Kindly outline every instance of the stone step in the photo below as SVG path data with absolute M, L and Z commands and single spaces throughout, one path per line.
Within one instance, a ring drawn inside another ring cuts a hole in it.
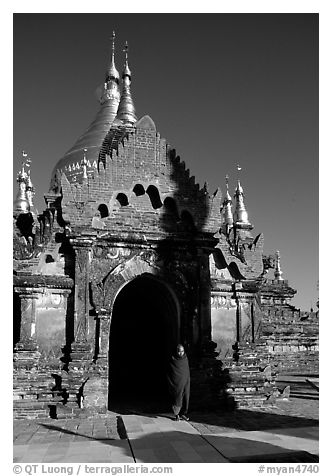
M 317 393 L 316 395 L 312 394 L 308 394 L 304 392 L 292 392 L 291 390 L 290 395 L 290 397 L 293 398 L 299 398 L 313 400 L 319 400 L 319 396 Z

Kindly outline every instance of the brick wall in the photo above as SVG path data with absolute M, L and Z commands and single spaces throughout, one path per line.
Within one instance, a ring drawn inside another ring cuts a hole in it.
M 189 213 L 198 231 L 216 232 L 220 226 L 220 209 L 221 191 L 211 196 L 205 188 L 200 188 L 186 167 L 185 163 L 180 161 L 174 150 L 167 147 L 166 143 L 155 130 L 153 123 L 142 118 L 137 124 L 136 128 L 128 134 L 118 146 L 117 150 L 106 156 L 105 162 L 99 162 L 99 170 L 95 169 L 88 171 L 88 177 L 85 181 L 78 174 L 75 182 L 63 174 L 61 180 L 63 195 L 62 206 L 64 218 L 76 227 L 91 227 L 92 220 L 101 204 L 106 204 L 110 216 L 102 218 L 104 228 L 118 231 L 128 228 L 143 231 L 182 231 L 190 220 Z M 171 198 L 176 202 L 170 212 L 163 204 L 167 198 Z M 119 200 L 119 194 L 125 194 L 128 204 L 123 205 Z M 139 184 L 142 195 L 135 192 Z
M 261 293 L 263 316 L 261 330 L 261 339 L 265 342 L 271 358 L 271 363 L 280 374 L 289 374 L 316 375 L 319 371 L 319 325 L 318 312 L 302 312 L 290 304 L 290 301 L 296 292 L 289 286 L 287 281 L 282 281 L 268 280 L 262 288 Z

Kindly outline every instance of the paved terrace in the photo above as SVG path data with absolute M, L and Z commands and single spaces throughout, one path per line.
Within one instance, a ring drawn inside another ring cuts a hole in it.
M 196 412 L 190 414 L 190 422 L 175 422 L 169 414 L 150 415 L 144 414 L 121 414 L 111 413 L 106 417 L 99 417 L 77 420 L 19 420 L 14 422 L 14 462 L 19 463 L 177 463 L 192 463 L 267 462 L 304 463 L 318 461 L 318 401 L 295 399 L 291 401 L 280 401 L 275 407 L 267 409 L 243 410 L 221 414 Z

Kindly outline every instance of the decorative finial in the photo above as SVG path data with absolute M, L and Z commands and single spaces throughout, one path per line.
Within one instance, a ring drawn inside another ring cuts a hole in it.
M 25 167 L 28 155 L 23 149 L 22 154 L 22 171 L 24 171 L 24 167 Z
M 25 166 L 30 167 L 31 161 L 31 160 L 28 156 L 28 154 L 24 151 L 22 151 L 23 162 Z
M 111 60 L 107 70 L 104 84 L 101 92 L 101 96 L 99 99 L 102 105 L 106 103 L 111 107 L 110 109 L 114 115 L 113 119 L 115 117 L 120 99 L 120 91 L 119 87 L 120 75 L 115 65 L 115 32 L 113 31 L 110 39 L 112 43 L 111 44 Z
M 87 160 L 86 156 L 87 148 L 84 148 L 83 151 L 84 152 L 82 162 L 81 160 L 81 164 L 83 169 L 83 179 L 87 179 L 88 178 L 87 173 Z
M 226 192 L 225 197 L 223 201 L 221 210 L 222 214 L 223 221 L 222 223 L 224 227 L 224 231 L 228 234 L 230 229 L 233 225 L 233 221 L 232 206 L 232 202 L 231 195 L 230 197 L 228 186 L 229 188 L 229 176 L 227 173 L 225 177 L 226 187 Z
M 111 67 L 115 68 L 115 33 L 113 29 L 112 33 L 112 37 L 110 39 L 112 43 L 111 50 Z M 116 70 L 117 74 L 119 73 Z
M 225 201 L 226 199 L 230 201 L 231 201 L 231 197 L 229 193 L 229 176 L 227 173 L 225 177 L 226 189 L 226 194 Z
M 115 33 L 113 29 L 112 34 L 112 39 L 111 37 L 112 43 L 112 58 L 114 58 L 115 46 Z
M 29 168 L 31 163 L 31 159 L 28 158 L 28 155 L 23 149 L 22 153 L 22 157 L 21 170 L 18 172 L 18 176 L 17 181 L 20 182 L 21 180 L 25 180 L 27 177 L 27 173 L 25 169 L 25 168 Z
M 30 167 L 31 161 L 25 151 L 22 151 L 22 156 L 23 158 L 21 168 L 17 175 L 17 181 L 19 185 L 19 188 L 16 199 L 14 202 L 14 214 L 17 215 L 21 213 L 28 213 L 30 210 L 30 205 L 27 192 L 27 188 L 29 183 L 29 177 L 26 171 L 25 172 L 25 167 Z
M 276 258 L 275 271 L 274 275 L 276 280 L 279 281 L 283 281 L 282 274 L 284 273 L 281 271 L 280 264 L 280 253 L 277 249 L 276 254 Z
M 235 202 L 234 221 L 236 225 L 241 227 L 242 225 L 251 226 L 251 225 L 248 219 L 248 214 L 245 207 L 244 200 L 244 196 L 243 189 L 240 182 L 240 172 L 242 169 L 238 163 L 237 168 L 238 174 L 237 185 L 234 196 L 235 198 Z
M 127 64 L 128 60 L 128 54 L 129 48 L 127 40 L 126 41 L 124 47 L 123 52 L 125 52 L 125 61 Z
M 240 175 L 241 175 L 240 173 L 242 169 L 242 168 L 238 163 L 237 165 L 237 187 L 239 191 L 243 192 L 243 190 L 240 183 Z
M 112 35 L 110 39 L 112 43 L 111 50 L 111 60 L 110 64 L 106 73 L 106 81 L 105 86 L 107 89 L 107 83 L 111 81 L 112 80 L 118 83 L 120 77 L 119 73 L 116 68 L 115 63 L 115 33 L 113 30 Z
M 31 159 L 27 158 L 25 162 L 25 166 L 28 167 L 27 175 L 25 179 L 26 187 L 26 195 L 29 203 L 30 209 L 30 211 L 33 211 L 34 206 L 33 202 L 33 198 L 35 194 L 35 189 L 31 180 L 31 169 L 30 171 Z
M 122 76 L 123 82 L 123 88 L 118 109 L 116 118 L 114 124 L 119 121 L 131 127 L 137 120 L 134 104 L 131 95 L 130 87 L 131 81 L 131 72 L 128 65 L 128 45 L 127 40 L 123 50 L 125 53 L 125 63 L 123 72 Z
M 125 76 L 127 76 L 131 77 L 131 72 L 129 68 L 128 61 L 128 54 L 129 48 L 128 43 L 126 40 L 123 51 L 125 54 L 125 61 L 123 75 L 122 77 L 125 78 Z

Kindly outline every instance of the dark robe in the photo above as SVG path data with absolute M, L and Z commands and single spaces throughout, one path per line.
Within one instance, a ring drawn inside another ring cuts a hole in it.
M 172 401 L 172 408 L 175 415 L 177 415 L 181 412 L 182 414 L 186 414 L 188 410 L 190 393 L 190 376 L 189 365 L 188 360 L 186 354 L 182 357 L 176 356 L 172 356 L 169 365 L 167 376 L 169 390 Z

